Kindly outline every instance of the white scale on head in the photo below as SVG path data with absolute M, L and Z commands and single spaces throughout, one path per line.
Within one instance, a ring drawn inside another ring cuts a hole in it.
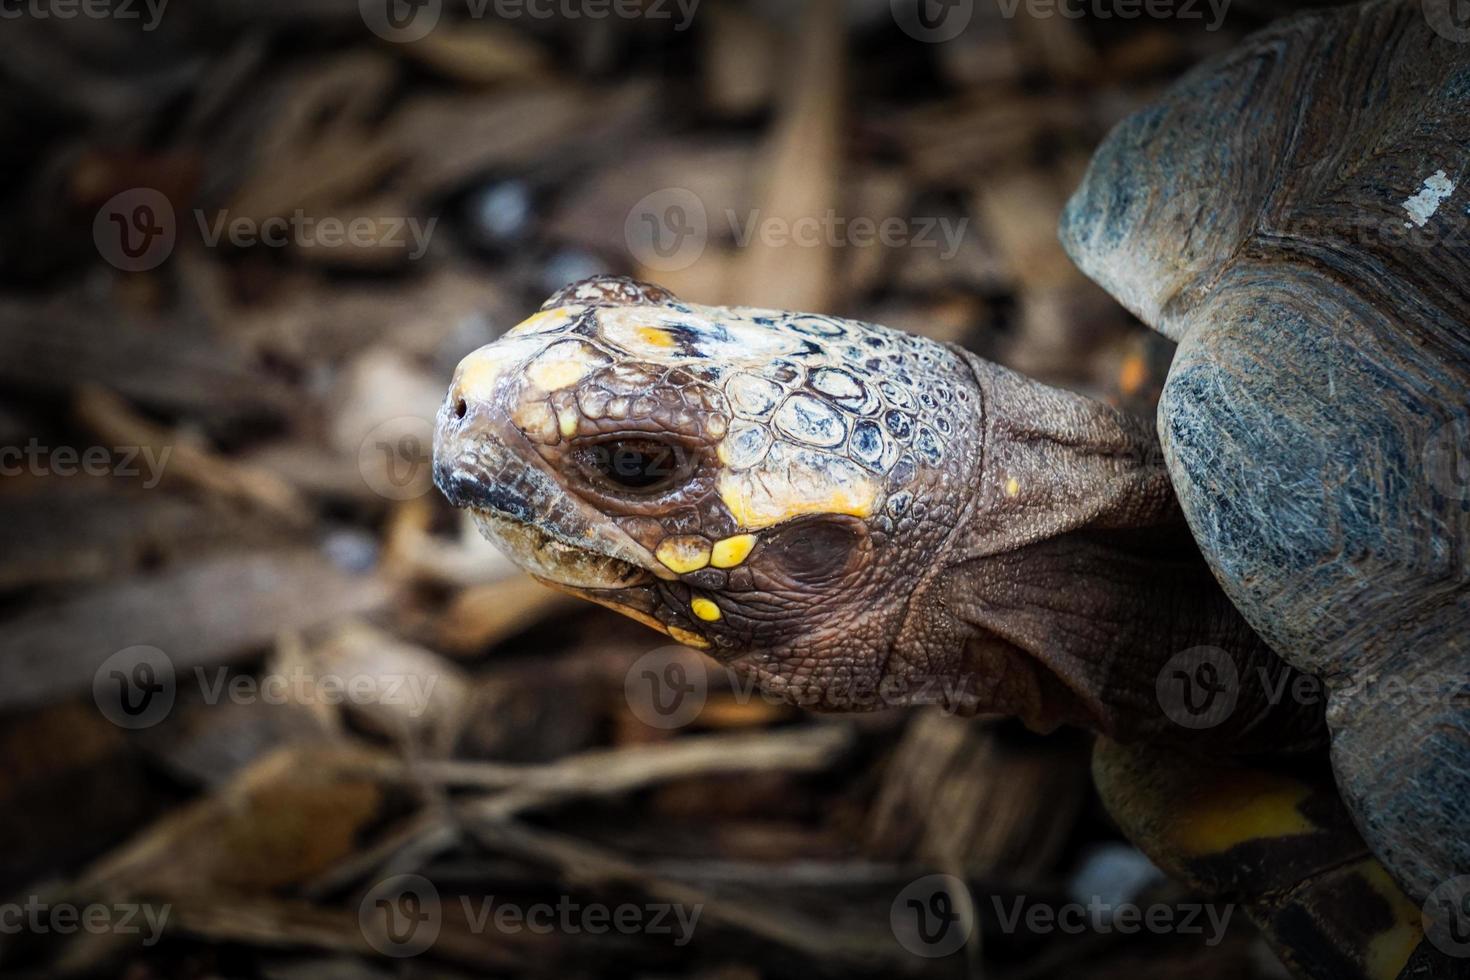
M 719 448 L 719 493 L 739 525 L 748 531 L 768 527 L 804 513 L 840 513 L 866 518 L 881 508 L 885 476 L 899 462 L 909 442 L 923 461 L 937 464 L 943 456 L 943 439 L 931 429 L 893 418 L 895 407 L 914 412 L 917 396 L 895 378 L 870 383 L 861 376 L 875 357 L 879 373 L 903 364 L 922 377 L 939 362 L 926 343 L 856 322 L 823 316 L 747 308 L 680 306 L 593 307 L 597 340 L 639 362 L 696 369 L 720 385 L 733 416 Z M 547 335 L 571 329 L 589 310 L 581 305 L 540 312 L 506 335 L 517 340 L 516 365 L 528 365 L 527 378 L 545 391 L 546 384 L 573 383 L 604 361 L 586 342 L 562 341 L 545 350 L 542 357 L 526 357 L 519 339 L 546 347 Z M 502 375 L 512 359 L 499 358 Z
M 880 423 L 888 403 L 912 409 L 917 399 L 893 378 L 878 386 L 861 379 L 869 359 L 878 358 L 881 372 L 896 358 L 928 367 L 937 362 L 926 344 L 859 323 L 823 316 L 744 308 L 690 307 L 690 312 L 635 307 L 597 310 L 601 336 L 636 357 L 662 363 L 726 367 L 722 390 L 735 417 L 718 450 L 725 468 L 718 481 L 722 498 L 742 529 L 755 530 L 807 513 L 838 513 L 867 518 L 881 507 L 885 475 L 899 462 L 904 442 Z M 937 464 L 944 448 L 936 432 L 922 429 L 921 457 Z M 772 362 L 780 359 L 782 371 L 772 371 Z

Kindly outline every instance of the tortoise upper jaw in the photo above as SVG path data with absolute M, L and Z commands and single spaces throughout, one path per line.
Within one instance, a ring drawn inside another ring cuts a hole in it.
M 525 570 L 547 584 L 571 590 L 623 590 L 650 582 L 654 576 L 650 570 L 620 557 L 572 544 L 534 524 L 515 519 L 495 510 L 473 507 L 470 512 L 482 534 Z

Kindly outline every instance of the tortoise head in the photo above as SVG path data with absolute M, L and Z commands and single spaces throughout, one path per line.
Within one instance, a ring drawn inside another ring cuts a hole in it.
M 687 305 L 657 286 L 603 276 L 561 289 L 538 313 L 460 363 L 436 423 L 435 481 L 453 504 L 470 509 L 482 532 L 537 579 L 630 615 L 755 677 L 764 687 L 815 707 L 861 708 L 860 699 L 904 702 L 921 678 L 953 667 L 932 660 L 953 655 L 953 639 L 930 627 L 916 595 L 943 568 L 942 552 L 959 520 L 978 460 L 979 392 L 963 359 L 945 346 L 883 328 L 827 316 Z

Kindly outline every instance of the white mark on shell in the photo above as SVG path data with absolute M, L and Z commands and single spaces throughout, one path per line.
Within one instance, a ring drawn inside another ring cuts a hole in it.
M 1401 206 L 1407 211 L 1413 223 L 1422 228 L 1436 212 L 1443 201 L 1452 194 L 1456 186 L 1454 182 L 1449 180 L 1444 170 L 1437 170 L 1435 173 L 1425 178 L 1421 190 L 1416 194 L 1403 201 Z

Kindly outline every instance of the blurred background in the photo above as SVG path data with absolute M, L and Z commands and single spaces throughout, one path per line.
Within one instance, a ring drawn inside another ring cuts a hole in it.
M 456 361 L 525 318 L 561 284 L 604 271 L 659 281 L 687 300 L 837 312 L 957 343 L 1045 380 L 1148 414 L 1171 351 L 1071 267 L 1053 235 L 1058 213 L 1103 134 L 1184 71 L 1272 16 L 1239 0 L 831 0 L 7 0 L 0 16 L 0 840 L 0 971 L 9 976 L 332 978 L 938 976 L 1111 978 L 1284 976 L 1241 914 L 1164 929 L 1115 929 L 1120 905 L 1188 910 L 1191 900 L 1119 839 L 1090 789 L 1083 733 L 1034 737 L 1010 722 L 911 709 L 826 718 L 773 702 L 635 623 L 539 588 L 481 540 L 429 485 L 429 426 Z

